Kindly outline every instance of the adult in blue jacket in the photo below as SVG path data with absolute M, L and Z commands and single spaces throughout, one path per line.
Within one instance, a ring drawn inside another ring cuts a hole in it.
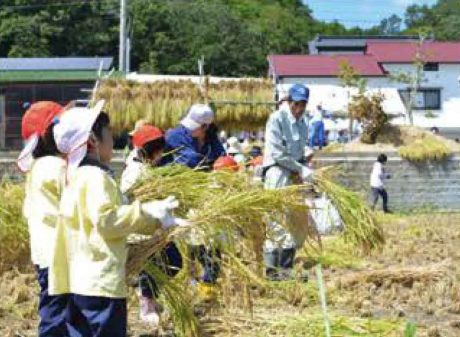
M 214 113 L 208 105 L 200 104 L 195 104 L 190 107 L 185 117 L 181 120 L 180 125 L 173 129 L 167 131 L 165 139 L 168 151 L 173 151 L 173 159 L 175 163 L 185 165 L 191 168 L 202 167 L 210 168 L 215 160 L 221 156 L 225 155 L 225 150 L 217 135 L 214 124 Z
M 225 150 L 217 135 L 217 130 L 214 124 L 214 113 L 208 105 L 200 104 L 194 104 L 189 109 L 186 115 L 181 121 L 179 126 L 166 132 L 165 138 L 167 147 L 167 152 L 172 151 L 172 160 L 176 163 L 185 165 L 191 168 L 201 167 L 207 169 L 211 169 L 214 162 L 220 157 L 226 154 Z M 203 268 L 203 273 L 200 278 L 198 285 L 198 289 L 201 296 L 205 298 L 211 297 L 215 290 L 214 286 L 220 271 L 220 252 L 218 248 L 211 246 L 206 246 L 198 242 L 191 242 L 189 247 L 191 260 L 198 259 Z

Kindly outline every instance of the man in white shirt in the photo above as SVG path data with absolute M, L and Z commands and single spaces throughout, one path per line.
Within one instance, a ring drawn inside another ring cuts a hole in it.
M 385 173 L 384 165 L 387 161 L 387 156 L 384 154 L 380 154 L 377 159 L 377 160 L 374 164 L 372 172 L 370 176 L 370 182 L 372 194 L 372 209 L 374 209 L 377 203 L 380 195 L 383 202 L 383 210 L 385 213 L 389 213 L 388 204 L 388 194 L 384 187 L 384 180 L 390 178 L 389 174 Z

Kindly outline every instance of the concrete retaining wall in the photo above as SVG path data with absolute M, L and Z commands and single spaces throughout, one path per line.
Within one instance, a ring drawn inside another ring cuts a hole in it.
M 388 159 L 386 169 L 393 177 L 385 184 L 390 197 L 390 208 L 397 210 L 408 210 L 428 207 L 443 210 L 460 210 L 460 153 L 453 156 L 446 161 L 433 163 L 415 164 L 402 159 L 395 153 L 387 153 Z M 333 154 L 322 154 L 317 157 L 318 166 L 333 165 L 339 165 L 343 173 L 341 180 L 345 185 L 354 190 L 369 195 L 369 176 L 378 153 L 335 153 Z M 15 160 L 18 154 L 11 152 L 0 152 L 0 176 L 18 181 L 23 178 L 16 167 Z M 122 155 L 118 153 L 114 158 L 112 166 L 119 176 L 123 167 Z
M 391 208 L 397 210 L 408 210 L 429 207 L 444 210 L 460 210 L 460 154 L 456 154 L 444 162 L 425 163 L 415 164 L 402 159 L 395 153 L 387 153 L 388 159 L 386 166 L 386 171 L 391 174 L 391 179 L 386 181 L 386 188 L 389 194 Z M 323 154 L 317 158 L 319 166 L 332 165 L 340 165 L 343 173 L 342 182 L 352 189 L 369 195 L 369 177 L 378 153 L 341 153 L 339 154 Z

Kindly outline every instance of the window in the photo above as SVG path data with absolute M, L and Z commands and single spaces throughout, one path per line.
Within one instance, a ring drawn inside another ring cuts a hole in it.
M 418 89 L 415 95 L 413 105 L 413 109 L 418 110 L 439 110 L 441 107 L 441 89 L 432 89 L 422 88 Z M 410 94 L 410 89 L 403 90 L 399 90 L 400 95 L 405 105 L 408 106 L 409 102 Z
M 429 62 L 424 64 L 424 71 L 438 71 L 439 69 L 439 65 L 438 63 L 430 62 Z

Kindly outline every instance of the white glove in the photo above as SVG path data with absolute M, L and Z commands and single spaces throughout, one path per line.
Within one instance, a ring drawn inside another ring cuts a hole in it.
M 182 218 L 174 218 L 175 222 L 175 226 L 176 225 L 179 227 L 188 227 L 192 224 L 187 220 Z
M 148 202 L 143 204 L 142 207 L 143 211 L 152 217 L 159 220 L 161 223 L 163 228 L 167 229 L 175 225 L 176 225 L 176 218 L 172 216 L 170 211 L 178 207 L 179 203 L 173 195 L 163 200 L 155 201 Z
M 300 174 L 300 176 L 303 182 L 311 182 L 313 178 L 313 170 L 306 166 L 302 166 Z

